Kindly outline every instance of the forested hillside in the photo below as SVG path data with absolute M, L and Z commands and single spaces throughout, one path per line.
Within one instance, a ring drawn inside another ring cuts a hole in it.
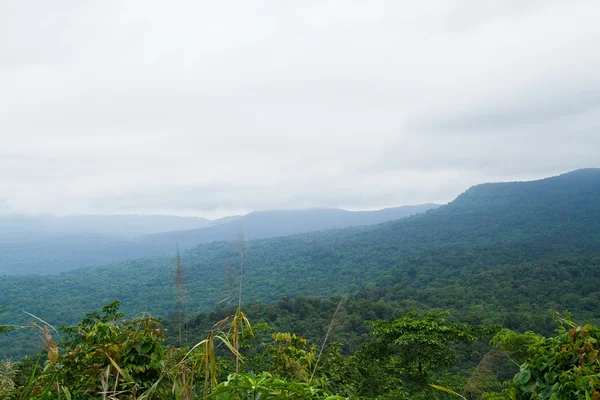
M 437 207 L 436 203 L 411 206 L 404 206 L 374 211 L 351 212 L 337 209 L 256 212 L 243 216 L 228 217 L 212 221 L 189 217 L 120 215 L 112 216 L 88 215 L 61 217 L 42 216 L 38 217 L 14 216 L 0 216 L 0 274 L 47 274 L 63 272 L 83 267 L 103 265 L 138 258 L 174 254 L 178 245 L 182 250 L 203 243 L 236 239 L 242 231 L 249 238 L 263 238 L 319 230 L 373 224 L 398 219 Z
M 237 242 L 222 242 L 198 246 L 182 254 L 187 291 L 187 306 L 190 311 L 208 310 L 233 293 L 241 260 L 244 266 L 244 301 L 273 302 L 285 296 L 309 295 L 323 297 L 348 294 L 376 301 L 381 300 L 398 302 L 403 308 L 439 308 L 459 311 L 463 318 L 475 321 L 496 322 L 518 327 L 532 329 L 540 326 L 550 308 L 568 309 L 585 318 L 598 318 L 596 311 L 600 302 L 599 258 L 600 246 L 600 169 L 578 171 L 538 181 L 479 185 L 468 190 L 449 205 L 398 221 L 372 226 L 303 234 L 279 238 L 248 241 L 241 255 Z M 147 311 L 160 316 L 171 316 L 176 307 L 173 273 L 175 266 L 174 257 L 130 261 L 101 268 L 84 269 L 50 277 L 5 277 L 0 284 L 0 304 L 11 302 L 12 313 L 3 314 L 4 318 L 22 320 L 15 311 L 26 310 L 59 325 L 75 321 L 87 311 L 118 298 L 128 313 Z
M 396 207 L 373 211 L 348 211 L 337 209 L 289 210 L 254 212 L 244 216 L 236 218 L 232 221 L 225 221 L 206 228 L 174 232 L 169 232 L 145 236 L 141 241 L 157 246 L 162 246 L 166 243 L 176 243 L 185 248 L 213 241 L 221 241 L 236 240 L 242 232 L 246 240 L 278 236 L 284 236 L 299 233 L 355 226 L 370 225 L 395 220 L 437 208 L 438 204 L 423 204 L 417 205 Z

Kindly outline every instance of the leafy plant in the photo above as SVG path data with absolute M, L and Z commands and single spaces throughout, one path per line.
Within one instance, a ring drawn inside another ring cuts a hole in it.
M 344 398 L 339 396 L 330 396 L 322 389 L 313 387 L 306 383 L 300 382 L 291 382 L 274 376 L 266 372 L 263 372 L 257 375 L 253 373 L 243 374 L 232 374 L 228 376 L 227 380 L 221 383 L 209 397 L 220 400 L 274 400 L 293 399 L 304 400 L 315 399 L 338 400 L 344 400 Z
M 357 356 L 363 378 L 363 393 L 385 394 L 403 387 L 411 394 L 420 393 L 431 393 L 430 385 L 443 375 L 456 359 L 456 351 L 453 346 L 458 343 L 468 343 L 493 334 L 498 329 L 491 326 L 481 326 L 453 323 L 446 320 L 448 313 L 430 313 L 423 315 L 411 312 L 393 322 L 383 321 L 370 322 L 374 330 L 369 334 L 375 339 L 360 350 Z
M 68 336 L 65 350 L 57 360 L 56 373 L 62 385 L 69 387 L 72 395 L 88 396 L 97 393 L 118 393 L 122 396 L 126 394 L 137 396 L 152 388 L 163 372 L 165 351 L 163 346 L 164 332 L 158 320 L 150 316 L 124 320 L 123 314 L 118 311 L 120 304 L 116 301 L 102 308 L 103 314 L 93 313 L 87 315 L 82 322 L 75 327 L 64 329 Z
M 599 360 L 600 344 L 600 328 L 590 325 L 579 326 L 568 320 L 559 318 L 561 324 L 555 337 L 544 339 L 529 346 L 527 361 L 521 365 L 520 370 L 513 379 L 513 392 L 515 399 L 547 399 L 564 400 L 587 399 L 600 399 L 600 364 Z

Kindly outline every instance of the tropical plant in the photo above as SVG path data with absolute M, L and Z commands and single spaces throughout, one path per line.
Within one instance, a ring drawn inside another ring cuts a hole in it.
M 508 392 L 516 399 L 543 399 L 564 400 L 587 399 L 595 400 L 600 399 L 600 328 L 590 325 L 579 326 L 569 320 L 557 317 L 561 324 L 555 337 L 547 338 L 529 345 L 527 361 L 521 365 L 520 370 L 514 377 L 512 387 Z
M 315 388 L 304 382 L 300 382 L 288 381 L 274 376 L 266 372 L 263 372 L 257 375 L 251 372 L 247 374 L 232 374 L 214 390 L 210 397 L 219 400 L 279 400 L 290 399 L 305 400 L 314 399 L 337 400 L 344 400 L 344 398 L 339 396 L 329 396 L 323 389 Z
M 454 345 L 460 343 L 468 343 L 493 334 L 498 329 L 492 326 L 483 326 L 452 323 L 446 320 L 448 313 L 430 313 L 423 315 L 411 312 L 393 322 L 385 321 L 377 321 L 368 323 L 374 328 L 370 335 L 375 339 L 362 347 L 357 356 L 363 381 L 361 394 L 387 394 L 393 391 L 404 390 L 414 398 L 418 394 L 430 398 L 434 396 L 430 386 L 445 375 L 456 359 L 456 352 Z
M 123 314 L 119 312 L 119 302 L 115 301 L 103 307 L 101 314 L 95 312 L 87 315 L 76 327 L 62 329 L 67 335 L 64 351 L 54 359 L 49 357 L 52 367 L 47 367 L 41 380 L 44 384 L 37 391 L 47 388 L 48 384 L 56 380 L 57 386 L 68 387 L 71 395 L 75 397 L 89 397 L 97 394 L 127 396 L 135 398 L 154 386 L 163 373 L 165 351 L 162 345 L 164 333 L 158 320 L 148 315 L 128 320 L 123 319 Z

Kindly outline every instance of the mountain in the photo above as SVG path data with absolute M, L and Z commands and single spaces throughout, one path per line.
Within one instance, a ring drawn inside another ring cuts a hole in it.
M 306 232 L 365 225 L 370 225 L 403 218 L 439 207 L 438 204 L 428 204 L 403 206 L 374 211 L 347 211 L 339 209 L 283 210 L 255 212 L 216 225 L 204 228 L 177 232 L 169 232 L 146 236 L 140 239 L 143 243 L 150 243 L 155 246 L 176 243 L 185 248 L 194 246 L 198 244 L 221 240 L 237 240 L 241 232 L 246 240 L 289 235 Z
M 205 226 L 212 222 L 204 218 L 155 215 L 77 215 L 60 217 L 51 215 L 33 216 L 10 214 L 0 216 L 0 273 L 48 273 L 73 269 L 93 265 L 100 265 L 148 255 L 161 254 L 136 243 L 133 239 L 143 234 Z
M 47 215 L 30 216 L 19 214 L 0 215 L 0 226 L 2 226 L 2 237 L 8 237 L 14 233 L 34 235 L 35 234 L 50 234 L 56 236 L 78 235 L 82 234 L 118 237 L 128 237 L 170 231 L 191 229 L 209 226 L 213 221 L 198 217 L 187 217 L 164 215 L 104 215 L 88 214 L 61 216 Z
M 539 305 L 560 306 L 566 304 L 598 318 L 596 305 L 600 305 L 600 274 L 597 270 L 600 254 L 600 169 L 588 169 L 537 181 L 487 184 L 472 187 L 448 205 L 399 220 L 381 224 L 247 241 L 244 256 L 244 301 L 275 301 L 284 296 L 310 295 L 323 297 L 367 291 L 369 298 L 391 296 L 400 302 L 418 307 L 462 307 L 475 314 L 493 305 L 498 318 L 503 318 L 514 309 L 538 310 Z M 53 276 L 5 276 L 0 282 L 0 304 L 13 302 L 13 309 L 26 310 L 59 325 L 77 320 L 87 311 L 115 299 L 121 300 L 125 310 L 134 313 L 145 311 L 167 317 L 175 308 L 175 290 L 172 277 L 175 263 L 172 256 L 134 260 L 103 267 L 82 269 Z M 182 253 L 189 310 L 207 310 L 233 293 L 241 259 L 236 242 L 217 242 L 197 246 Z M 557 293 L 561 296 L 547 298 L 547 293 Z M 506 293 L 514 293 L 514 297 L 506 299 Z M 583 309 L 578 300 L 591 309 Z
M 240 231 L 249 239 L 279 236 L 310 231 L 377 223 L 400 218 L 437 207 L 434 203 L 414 206 L 405 206 L 375 211 L 353 212 L 334 209 L 318 210 L 276 211 L 257 212 L 242 216 L 228 217 L 214 221 L 190 217 L 118 215 L 113 216 L 87 215 L 64 217 L 43 216 L 39 217 L 13 216 L 0 217 L 2 228 L 0 235 L 0 274 L 45 274 L 63 272 L 83 267 L 113 263 L 135 258 L 174 254 L 177 243 L 182 250 L 203 243 L 236 239 Z M 205 226 L 198 229 L 165 232 L 174 227 L 190 227 Z M 164 232 L 147 235 L 140 234 L 158 231 Z

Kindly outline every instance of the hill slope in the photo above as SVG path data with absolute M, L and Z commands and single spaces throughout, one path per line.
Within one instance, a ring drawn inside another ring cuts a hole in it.
M 332 228 L 371 224 L 400 218 L 437 207 L 434 203 L 414 206 L 404 206 L 376 211 L 350 212 L 336 209 L 326 210 L 274 211 L 252 213 L 245 216 L 229 217 L 214 221 L 164 216 L 82 216 L 56 218 L 52 217 L 14 217 L 2 219 L 7 223 L 0 235 L 0 274 L 45 274 L 62 272 L 83 267 L 113 263 L 129 259 L 175 253 L 176 243 L 183 249 L 202 243 L 235 239 L 242 230 L 247 238 L 271 237 Z M 166 230 L 175 226 L 211 225 L 200 229 L 177 231 L 136 237 L 132 232 Z
M 389 208 L 376 211 L 348 211 L 337 209 L 287 210 L 254 212 L 229 222 L 220 223 L 215 226 L 198 229 L 149 235 L 140 239 L 144 243 L 150 243 L 154 245 L 160 245 L 166 243 L 178 243 L 183 247 L 191 247 L 201 243 L 207 243 L 213 241 L 237 240 L 239 233 L 243 232 L 245 240 L 289 235 L 307 232 L 355 226 L 370 225 L 399 219 L 440 207 L 436 204 L 424 204 Z
M 584 170 L 538 181 L 479 185 L 468 190 L 449 205 L 401 220 L 377 225 L 249 241 L 245 256 L 244 296 L 246 300 L 274 301 L 283 296 L 308 295 L 327 296 L 380 287 L 389 287 L 409 281 L 412 289 L 429 290 L 470 282 L 478 274 L 510 264 L 513 269 L 534 261 L 587 254 L 591 256 L 600 249 L 600 170 Z M 168 315 L 174 308 L 173 257 L 130 261 L 108 267 L 85 269 L 48 277 L 5 277 L 0 283 L 0 304 L 15 301 L 15 309 L 26 309 L 60 324 L 78 319 L 84 312 L 114 299 L 122 300 L 124 308 L 132 312 L 148 311 L 158 315 Z M 231 293 L 231 284 L 239 267 L 239 256 L 234 242 L 219 242 L 195 247 L 183 253 L 190 310 L 208 309 Z M 591 277 L 596 287 L 600 287 L 596 277 Z
M 48 234 L 56 236 L 63 235 L 105 235 L 115 237 L 126 237 L 163 232 L 199 228 L 208 226 L 215 221 L 197 217 L 187 217 L 164 215 L 102 215 L 88 214 L 61 216 L 47 215 L 31 216 L 16 214 L 0 215 L 1 234 L 3 238 L 9 237 L 13 234 L 26 234 L 35 235 Z

